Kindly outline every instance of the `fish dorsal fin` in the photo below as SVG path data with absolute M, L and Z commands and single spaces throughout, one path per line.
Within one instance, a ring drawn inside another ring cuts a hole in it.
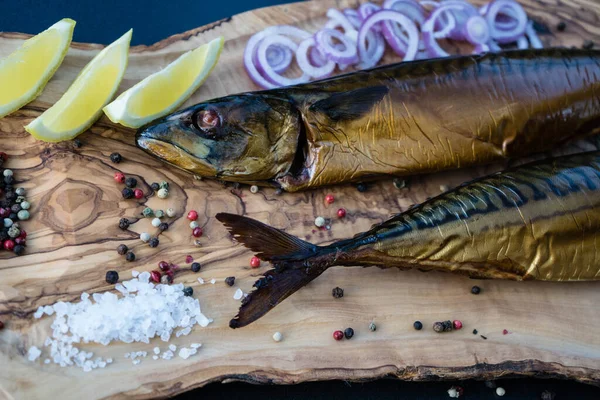
M 386 86 L 373 86 L 335 94 L 318 101 L 310 106 L 310 111 L 323 113 L 329 117 L 332 121 L 349 120 L 361 117 L 371 111 L 374 106 L 382 100 L 389 90 Z

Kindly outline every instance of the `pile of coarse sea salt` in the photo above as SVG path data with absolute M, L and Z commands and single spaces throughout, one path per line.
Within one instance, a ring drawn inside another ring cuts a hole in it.
M 103 368 L 112 362 L 111 358 L 94 357 L 94 353 L 81 350 L 74 344 L 87 343 L 95 343 L 107 345 L 113 341 L 119 341 L 127 343 L 138 342 L 149 343 L 152 338 L 159 336 L 163 341 L 168 342 L 174 330 L 178 329 L 175 336 L 188 335 L 195 324 L 205 327 L 213 321 L 203 315 L 198 300 L 184 295 L 182 284 L 164 285 L 150 283 L 150 273 L 146 272 L 139 273 L 134 272 L 134 279 L 116 285 L 115 288 L 122 296 L 109 292 L 89 294 L 83 293 L 79 303 L 58 302 L 51 306 L 40 307 L 34 314 L 34 318 L 40 318 L 44 315 L 56 315 L 52 325 L 52 337 L 47 337 L 43 345 L 49 348 L 49 358 L 45 359 L 46 364 L 53 362 L 63 367 L 74 365 L 80 367 L 86 372 L 96 368 Z M 190 348 L 181 348 L 179 356 L 186 359 L 197 352 L 201 344 L 193 343 Z M 29 349 L 28 359 L 33 362 L 40 357 L 42 351 L 34 346 Z M 133 360 L 134 365 L 140 363 L 133 355 L 140 356 L 147 352 L 127 353 Z M 162 359 L 170 359 L 173 354 L 169 349 Z

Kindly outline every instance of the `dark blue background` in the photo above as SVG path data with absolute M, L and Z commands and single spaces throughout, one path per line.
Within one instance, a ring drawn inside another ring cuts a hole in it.
M 149 45 L 169 36 L 251 9 L 292 2 L 283 0 L 210 1 L 206 0 L 22 0 L 0 0 L 0 31 L 16 31 L 35 34 L 64 17 L 70 17 L 77 21 L 74 37 L 74 41 L 108 44 L 117 38 L 130 28 L 134 29 L 132 45 L 142 44 Z M 255 398 L 266 399 L 288 398 L 337 399 L 449 399 L 445 391 L 455 383 L 465 387 L 465 399 L 495 399 L 494 391 L 477 381 L 418 383 L 389 380 L 380 380 L 371 383 L 319 382 L 288 386 L 256 386 L 238 383 L 224 385 L 215 384 L 181 395 L 180 399 L 205 398 L 222 398 L 230 400 Z M 549 389 L 557 394 L 556 399 L 600 399 L 600 389 L 591 386 L 554 380 L 510 379 L 498 382 L 508 391 L 504 399 L 539 399 L 542 390 Z

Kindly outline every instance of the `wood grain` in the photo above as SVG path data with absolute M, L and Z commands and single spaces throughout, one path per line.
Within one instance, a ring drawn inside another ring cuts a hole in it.
M 19 112 L 0 120 L 0 148 L 11 155 L 9 165 L 32 199 L 32 219 L 23 225 L 29 234 L 27 255 L 18 258 L 0 251 L 0 317 L 8 326 L 0 334 L 0 398 L 148 398 L 169 396 L 216 381 L 242 380 L 254 383 L 292 383 L 325 379 L 364 380 L 387 377 L 415 380 L 479 378 L 484 379 L 522 375 L 567 378 L 600 385 L 600 288 L 598 283 L 562 283 L 475 281 L 442 273 L 334 267 L 250 327 L 232 331 L 227 325 L 240 304 L 231 297 L 238 286 L 247 292 L 262 270 L 249 269 L 250 252 L 233 244 L 226 230 L 212 217 L 219 211 L 243 213 L 319 244 L 350 236 L 439 192 L 440 184 L 455 186 L 470 178 L 501 169 L 503 165 L 414 178 L 407 189 L 396 190 L 390 181 L 374 182 L 364 194 L 349 185 L 279 196 L 271 188 L 252 195 L 246 186 L 238 189 L 213 181 L 199 181 L 152 158 L 135 147 L 131 130 L 115 125 L 104 117 L 80 138 L 84 146 L 76 149 L 71 142 L 50 144 L 34 141 L 22 127 L 56 101 L 101 46 L 74 42 L 64 62 L 41 96 Z M 100 292 L 113 288 L 103 280 L 106 270 L 116 269 L 124 279 L 134 270 L 152 270 L 161 259 L 185 266 L 175 280 L 193 286 L 205 314 L 216 321 L 207 328 L 196 328 L 190 336 L 172 340 L 176 345 L 203 342 L 202 350 L 189 360 L 153 361 L 149 358 L 136 367 L 122 357 L 126 351 L 150 350 L 165 343 L 86 345 L 82 348 L 117 360 L 111 367 L 87 373 L 77 369 L 27 362 L 24 354 L 31 345 L 40 346 L 49 332 L 50 319 L 34 320 L 32 314 L 38 306 L 62 301 L 75 301 L 83 291 Z M 243 71 L 241 54 L 249 35 L 272 24 L 293 24 L 314 32 L 324 21 L 327 7 L 357 7 L 357 1 L 318 0 L 252 11 L 145 46 L 134 47 L 121 91 L 166 65 L 183 52 L 224 34 L 226 42 L 219 66 L 187 104 L 227 94 L 256 89 Z M 551 28 L 552 34 L 541 37 L 547 45 L 580 46 L 585 39 L 600 42 L 600 4 L 587 0 L 530 0 L 522 2 L 531 16 Z M 151 195 L 139 201 L 123 200 L 112 176 L 117 169 L 137 178 L 146 194 L 152 181 L 170 181 L 172 194 L 165 201 Z M 156 250 L 139 241 L 139 232 L 157 232 L 140 213 L 145 206 L 177 209 Z M 190 209 L 198 209 L 205 234 L 195 246 L 184 214 Z M 334 217 L 338 207 L 346 207 L 349 215 L 343 220 L 334 219 L 329 231 L 316 231 L 313 225 L 315 216 Z M 445 334 L 433 333 L 431 323 L 445 319 L 462 319 L 464 330 Z M 0 58 L 20 45 L 27 36 L 3 32 L 0 36 Z M 334 342 L 330 333 L 351 326 L 357 333 L 351 341 Z M 137 261 L 128 264 L 114 249 L 124 242 L 137 254 Z M 559 151 L 563 153 L 599 148 L 592 138 Z M 200 274 L 193 274 L 183 261 L 188 253 L 204 265 Z M 122 216 L 136 221 L 128 231 L 121 231 L 116 224 Z M 112 164 L 107 156 L 117 150 L 126 158 L 120 165 Z M 334 286 L 344 287 L 345 297 L 336 301 L 330 294 Z M 336 202 L 328 207 L 322 202 L 326 193 L 334 193 Z M 484 290 L 480 296 L 470 295 L 470 286 L 477 283 Z M 561 19 L 567 22 L 566 33 L 557 33 L 554 28 Z M 223 278 L 237 276 L 235 288 L 226 287 Z M 270 337 L 276 331 L 282 332 L 285 340 L 276 344 Z M 415 331 L 411 324 L 418 319 L 426 325 L 424 331 Z M 199 276 L 218 283 L 199 285 L 196 280 Z M 375 333 L 367 329 L 372 319 L 379 325 Z M 470 333 L 475 328 L 489 339 Z

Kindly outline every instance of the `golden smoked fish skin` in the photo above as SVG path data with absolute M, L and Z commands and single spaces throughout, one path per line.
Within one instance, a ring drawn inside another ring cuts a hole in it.
M 352 73 L 302 85 L 230 96 L 201 103 L 171 115 L 139 130 L 136 143 L 146 151 L 172 164 L 201 176 L 254 184 L 280 186 L 288 192 L 341 183 L 365 181 L 386 176 L 405 176 L 475 166 L 552 149 L 571 139 L 600 132 L 600 51 L 573 49 L 539 49 L 454 57 L 407 62 Z
M 231 327 L 244 326 L 259 318 L 284 299 L 317 277 L 328 268 L 337 265 L 412 268 L 460 273 L 474 278 L 553 281 L 581 281 L 600 280 L 600 152 L 596 151 L 535 162 L 472 181 L 427 201 L 351 238 L 323 246 L 316 246 L 254 220 L 231 214 L 217 214 L 217 219 L 224 223 L 236 239 L 257 253 L 260 258 L 272 262 L 275 268 L 254 284 L 256 288 L 245 301 L 237 318 L 231 321 Z

